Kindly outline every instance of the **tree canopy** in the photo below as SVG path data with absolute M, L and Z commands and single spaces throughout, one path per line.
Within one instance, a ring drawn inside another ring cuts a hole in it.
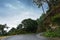
M 41 7 L 44 3 L 47 3 L 49 8 L 49 10 L 51 10 L 53 6 L 57 6 L 60 2 L 60 0 L 33 0 L 33 2 L 37 5 L 39 6 L 37 7 Z
M 36 21 L 31 19 L 26 19 L 22 21 L 22 23 L 24 27 L 27 32 L 36 32 L 37 28 L 38 25 Z
M 22 24 L 19 24 L 17 27 L 17 29 L 22 29 Z

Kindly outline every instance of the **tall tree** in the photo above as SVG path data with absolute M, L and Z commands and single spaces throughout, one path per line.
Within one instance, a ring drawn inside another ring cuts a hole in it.
M 38 4 L 38 8 L 42 7 L 43 13 L 45 13 L 43 5 L 43 2 L 40 0 L 33 0 L 33 4 L 34 2 L 37 6 Z
M 3 35 L 5 30 L 3 29 L 7 26 L 5 25 L 0 24 L 0 34 Z
M 22 23 L 24 27 L 27 32 L 36 32 L 37 28 L 38 25 L 36 21 L 31 19 L 26 19 L 22 21 Z
M 58 2 L 59 4 L 60 0 L 33 0 L 34 4 L 35 2 L 40 8 L 42 5 L 42 10 L 43 8 L 42 4 L 43 5 L 45 3 L 47 3 L 50 11 L 53 5 L 54 7 Z

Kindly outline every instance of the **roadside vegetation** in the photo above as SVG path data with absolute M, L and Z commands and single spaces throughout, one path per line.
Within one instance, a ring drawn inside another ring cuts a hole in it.
M 44 12 L 42 14 L 39 19 L 38 17 L 36 20 L 30 19 L 32 18 L 26 19 L 25 19 L 20 23 L 22 24 L 17 25 L 17 28 L 13 28 L 8 32 L 4 31 L 4 28 L 8 28 L 6 24 L 4 25 L 0 24 L 0 36 L 7 35 L 15 35 L 22 34 L 33 33 L 37 33 L 44 32 L 43 35 L 47 37 L 60 37 L 60 0 L 48 0 L 50 1 L 46 0 L 33 0 L 33 4 L 34 2 L 38 7 L 38 8 L 42 7 L 42 11 Z M 43 8 L 44 3 L 47 3 L 48 5 L 48 10 L 46 11 L 44 11 L 44 6 Z
M 3 29 L 8 27 L 7 26 L 6 24 L 4 25 L 0 25 L 1 30 L 0 34 L 1 32 L 0 36 L 4 36 L 13 35 L 25 34 L 36 33 L 37 28 L 38 24 L 37 21 L 29 18 L 30 19 L 25 19 L 20 23 L 22 24 L 17 25 L 17 28 L 13 28 L 8 32 L 7 32 Z
M 60 0 L 48 0 L 50 1 L 46 0 L 34 0 L 34 2 L 39 8 L 42 7 L 42 9 L 43 13 L 37 21 L 38 21 L 39 26 L 37 27 L 40 27 L 40 32 L 44 32 L 43 35 L 47 37 L 60 37 Z M 47 3 L 48 5 L 48 9 L 45 14 L 43 6 L 44 3 Z

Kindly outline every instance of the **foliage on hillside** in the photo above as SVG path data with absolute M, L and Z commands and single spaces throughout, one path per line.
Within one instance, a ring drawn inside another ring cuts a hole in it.
M 55 24 L 60 25 L 60 13 L 52 17 L 52 22 L 57 23 Z
M 33 20 L 33 19 L 24 19 L 21 24 L 17 25 L 17 28 L 15 29 L 15 28 L 12 28 L 8 33 L 5 33 L 9 35 L 16 35 L 16 34 L 25 34 L 25 33 L 36 33 L 36 31 L 38 31 L 38 29 L 40 29 L 40 32 L 45 32 L 45 34 L 44 35 L 48 37 L 60 37 L 60 14 L 59 13 L 60 13 L 60 11 L 58 9 L 60 9 L 60 8 L 57 7 L 60 7 L 60 0 L 50 0 L 48 1 L 48 0 L 35 0 L 33 1 L 39 8 L 42 7 L 42 10 L 44 14 L 41 15 L 40 18 L 38 18 L 37 20 Z M 3 35 L 5 32 L 4 32 L 5 25 L 0 25 L 0 30 L 1 32 L 0 32 L 0 35 Z M 44 11 L 43 4 L 46 3 L 48 4 L 48 7 L 49 7 L 48 10 L 46 11 L 46 13 Z M 53 30 L 52 28 L 50 28 L 50 25 L 51 25 L 51 27 L 55 26 L 55 25 L 53 25 L 53 24 L 57 24 L 58 26 L 56 29 Z M 48 29 L 47 31 L 46 29 Z M 58 8 L 58 9 L 55 8 Z M 57 12 L 55 13 L 55 12 Z M 59 12 L 58 12 L 59 11 Z M 50 19 L 49 19 L 50 18 Z M 47 20 L 47 21 L 46 20 Z M 52 24 L 52 25 L 51 25 Z M 53 25 L 53 26 L 52 25 Z
M 59 9 L 60 9 L 60 0 L 49 0 L 49 1 L 48 0 L 34 0 L 34 3 L 36 3 L 38 7 L 43 7 L 43 5 L 44 3 L 47 3 L 49 8 L 46 12 L 45 16 L 41 15 L 41 17 L 37 20 L 40 28 L 40 30 L 42 28 L 42 31 L 44 27 L 46 29 L 46 26 L 48 26 L 48 27 L 58 26 L 56 29 L 52 29 L 52 28 L 50 28 L 47 30 L 47 32 L 45 32 L 45 36 L 49 36 L 49 37 L 57 37 L 57 36 L 60 37 L 60 32 L 59 32 L 60 30 L 59 29 L 60 29 L 60 14 L 59 14 L 60 12 Z M 44 9 L 42 11 L 44 11 Z M 42 20 L 42 19 L 44 19 Z M 45 25 L 47 25 L 45 26 Z M 52 24 L 52 25 L 51 25 Z M 55 24 L 55 25 L 54 24 Z M 59 28 L 59 29 L 58 29 Z M 45 31 L 45 30 L 44 30 Z M 49 30 L 49 31 L 48 31 Z

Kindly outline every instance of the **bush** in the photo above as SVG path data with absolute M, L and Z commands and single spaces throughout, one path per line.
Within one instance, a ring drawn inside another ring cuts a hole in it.
M 18 30 L 16 34 L 26 34 L 28 32 L 21 30 L 19 30 L 19 32 Z
M 55 37 L 57 35 L 53 32 L 45 32 L 45 34 L 43 34 L 47 37 Z
M 47 37 L 60 37 L 60 30 L 52 31 L 48 30 L 50 31 L 45 32 L 43 35 Z
M 59 25 L 60 27 L 60 14 L 58 14 L 52 17 L 52 22 Z

